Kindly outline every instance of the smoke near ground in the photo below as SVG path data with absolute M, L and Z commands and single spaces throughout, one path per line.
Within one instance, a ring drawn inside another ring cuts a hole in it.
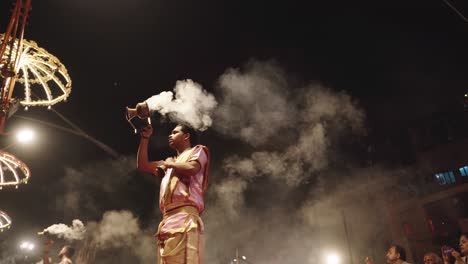
M 156 243 L 153 234 L 154 230 L 145 230 L 141 229 L 138 218 L 129 211 L 109 211 L 104 213 L 101 221 L 88 223 L 87 227 L 88 231 L 87 238 L 81 246 L 77 256 L 76 263 L 104 263 L 149 263 L 156 258 Z
M 236 249 L 252 263 L 326 263 L 322 260 L 328 252 L 338 253 L 343 263 L 351 263 L 350 258 L 355 263 L 361 263 L 365 256 L 371 256 L 377 261 L 383 263 L 387 245 L 391 244 L 387 220 L 388 202 L 392 200 L 390 194 L 403 194 L 406 190 L 400 190 L 395 178 L 408 177 L 412 172 L 408 171 L 399 175 L 385 168 L 375 167 L 364 169 L 351 169 L 344 171 L 329 170 L 320 174 L 321 181 L 312 183 L 301 183 L 305 186 L 289 186 L 282 180 L 265 177 L 252 180 L 222 180 L 219 184 L 210 186 L 212 191 L 205 216 L 207 235 L 208 263 L 227 263 L 235 257 Z M 329 182 L 326 178 L 335 179 L 339 177 L 335 184 Z
M 198 130 L 203 131 L 212 125 L 212 113 L 217 105 L 217 102 L 214 96 L 203 89 L 201 85 L 191 80 L 185 80 L 181 81 L 177 81 L 173 92 L 167 91 L 161 93 L 153 96 L 146 100 L 150 111 L 157 111 L 163 116 L 168 116 L 170 120 L 176 123 L 186 123 Z

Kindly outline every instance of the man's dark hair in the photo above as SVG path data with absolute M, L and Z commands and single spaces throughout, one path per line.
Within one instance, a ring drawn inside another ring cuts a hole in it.
M 193 128 L 185 124 L 177 124 L 176 127 L 179 126 L 184 134 L 189 133 L 190 135 L 190 145 L 193 146 L 197 145 L 198 143 L 198 136 L 197 131 Z
M 73 257 L 73 256 L 75 253 L 75 249 L 73 247 L 69 246 L 65 246 L 66 248 L 66 256 L 69 258 Z
M 466 237 L 464 238 L 468 240 L 468 232 L 463 232 L 460 234 L 460 238 L 462 237 Z
M 395 249 L 395 253 L 400 255 L 400 259 L 404 261 L 406 261 L 406 251 L 402 246 L 395 244 L 394 244 L 390 247 L 393 247 Z

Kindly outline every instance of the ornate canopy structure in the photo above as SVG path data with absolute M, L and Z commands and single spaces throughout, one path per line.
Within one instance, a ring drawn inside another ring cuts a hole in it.
M 0 232 L 2 232 L 5 230 L 3 229 L 8 229 L 11 225 L 12 221 L 10 217 L 4 212 L 0 210 Z
M 30 177 L 30 171 L 27 165 L 12 155 L 8 153 L 4 152 L 0 152 L 0 189 L 6 186 L 14 186 L 17 188 L 19 184 L 23 183 L 27 184 Z

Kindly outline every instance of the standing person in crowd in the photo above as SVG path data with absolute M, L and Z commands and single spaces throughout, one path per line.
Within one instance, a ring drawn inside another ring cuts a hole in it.
M 443 262 L 441 258 L 436 254 L 432 252 L 429 252 L 425 254 L 423 259 L 424 263 L 425 264 L 443 264 Z
M 395 244 L 390 246 L 386 255 L 386 257 L 387 263 L 392 264 L 409 264 L 406 260 L 406 252 L 404 248 L 398 245 Z M 374 264 L 373 260 L 369 257 L 366 257 L 365 262 L 365 264 Z
M 453 250 L 451 253 L 451 255 L 455 260 L 454 264 L 468 264 L 468 232 L 464 232 L 466 233 L 462 233 L 459 239 L 459 244 L 460 252 Z M 444 264 L 451 264 L 449 258 L 451 256 L 445 255 L 443 256 L 444 260 Z
M 62 248 L 59 253 L 58 256 L 60 258 L 60 262 L 57 264 L 71 264 L 73 263 L 71 259 L 75 253 L 75 249 L 68 245 L 67 245 L 63 247 Z M 43 259 L 43 264 L 50 264 L 51 262 L 49 258 L 48 254 L 54 242 L 53 240 L 48 239 L 44 242 Z
M 392 264 L 408 264 L 410 263 L 406 262 L 406 252 L 404 248 L 396 244 L 393 244 L 395 245 L 390 246 L 386 255 L 387 263 Z

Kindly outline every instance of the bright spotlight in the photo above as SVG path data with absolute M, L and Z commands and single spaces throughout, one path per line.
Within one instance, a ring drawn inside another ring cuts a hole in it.
M 242 259 L 245 260 L 247 259 L 246 256 L 242 256 Z
M 339 264 L 340 262 L 340 258 L 338 254 L 334 253 L 330 253 L 325 256 L 325 258 L 326 264 Z
M 29 143 L 34 139 L 35 135 L 33 131 L 29 129 L 22 129 L 24 130 L 20 130 L 16 135 L 17 140 L 21 143 Z
M 35 245 L 33 243 L 29 242 L 25 241 L 27 242 L 22 242 L 20 245 L 20 247 L 22 250 L 31 251 L 35 248 Z

